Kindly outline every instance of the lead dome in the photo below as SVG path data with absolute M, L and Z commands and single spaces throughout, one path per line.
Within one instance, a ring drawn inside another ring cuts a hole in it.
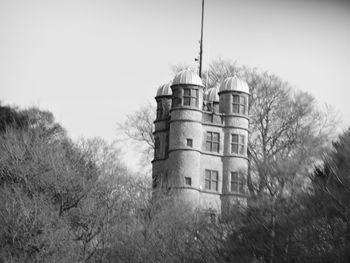
M 190 85 L 194 85 L 203 87 L 202 79 L 198 76 L 198 74 L 190 70 L 183 70 L 176 74 L 176 75 L 173 80 L 172 85 L 172 86 L 179 85 L 184 85 L 182 84 Z
M 230 91 L 234 91 L 243 92 L 249 94 L 249 89 L 248 85 L 245 81 L 241 79 L 236 76 L 232 76 L 234 77 L 229 77 L 224 80 L 221 85 L 220 88 L 219 92 Z
M 170 89 L 171 83 L 170 81 L 169 83 L 161 85 L 158 89 L 156 95 L 156 97 L 167 96 L 171 96 L 172 94 L 171 87 Z
M 212 88 L 211 88 L 207 90 L 206 95 L 206 100 L 212 102 L 219 102 L 219 97 L 218 93 L 219 91 L 219 87 L 217 86 Z

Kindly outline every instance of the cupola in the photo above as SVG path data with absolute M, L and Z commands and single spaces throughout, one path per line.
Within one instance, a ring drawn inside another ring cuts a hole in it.
M 190 70 L 183 70 L 179 72 L 178 72 L 174 78 L 171 86 L 182 85 L 192 85 L 204 87 L 201 79 L 198 74 Z
M 211 88 L 206 91 L 206 98 L 205 96 L 206 101 L 211 102 L 219 102 L 219 98 L 218 91 L 219 93 L 219 88 L 218 86 L 216 87 Z
M 172 96 L 172 91 L 170 87 L 171 86 L 171 82 L 169 82 L 169 83 L 161 85 L 158 89 L 156 94 L 156 98 L 159 97 Z
M 222 83 L 220 87 L 219 92 L 232 91 L 241 92 L 249 94 L 249 88 L 247 82 L 239 78 L 235 75 L 236 76 L 226 78 Z

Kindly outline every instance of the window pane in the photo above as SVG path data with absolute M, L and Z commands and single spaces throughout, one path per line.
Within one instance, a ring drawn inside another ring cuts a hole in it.
M 172 107 L 176 107 L 180 105 L 181 105 L 181 101 L 183 101 L 179 98 L 174 97 L 173 102 L 173 103 Z
M 168 157 L 169 143 L 169 136 L 167 133 L 166 137 L 165 146 L 165 153 L 166 157 Z
M 238 154 L 238 145 L 236 144 L 232 144 L 232 148 L 231 153 L 235 153 Z
M 212 181 L 212 190 L 218 191 L 218 182 L 216 181 Z
M 210 191 L 210 181 L 206 180 L 205 181 L 205 189 L 209 189 Z
M 206 142 L 206 151 L 212 151 L 211 145 L 212 146 L 211 142 Z
M 245 105 L 240 105 L 240 109 L 239 113 L 244 114 L 245 114 Z
M 245 136 L 243 135 L 239 135 L 239 142 L 240 144 L 244 144 L 245 142 Z
M 156 155 L 154 155 L 156 159 L 160 157 L 160 142 L 159 138 L 155 138 L 155 149 L 154 154 Z
M 211 180 L 210 179 L 210 171 L 209 170 L 205 170 L 205 179 Z
M 238 173 L 236 172 L 231 172 L 231 181 L 238 181 Z
M 191 142 L 193 142 L 192 139 L 187 139 L 187 146 L 192 147 L 193 143 Z
M 177 98 L 181 98 L 181 90 L 179 89 L 175 89 L 173 92 L 173 97 Z
M 207 141 L 211 141 L 212 135 L 212 133 L 211 132 L 207 132 Z
M 246 98 L 244 96 L 240 96 L 240 104 L 246 105 Z
M 185 97 L 184 100 L 184 105 L 190 106 L 190 98 Z
M 238 186 L 237 182 L 233 181 L 232 183 L 231 181 L 231 192 L 238 192 Z
M 244 148 L 243 144 L 242 146 L 241 144 L 239 147 L 239 154 L 241 155 L 245 155 Z
M 243 194 L 244 192 L 245 194 L 244 185 L 242 181 L 241 181 L 240 180 L 238 192 Z
M 212 171 L 212 180 L 217 181 L 218 181 L 218 172 L 216 171 Z
M 239 96 L 237 95 L 233 95 L 233 103 L 234 103 L 238 104 L 239 102 Z
M 199 91 L 198 90 L 194 90 L 193 94 L 197 99 L 198 97 L 198 93 Z
M 237 104 L 233 104 L 233 110 L 231 110 L 235 113 L 239 113 L 239 105 Z
M 232 134 L 232 143 L 238 143 L 238 135 L 236 134 Z
M 219 152 L 219 143 L 213 143 L 213 147 L 212 151 L 215 152 Z
M 219 133 L 213 133 L 213 142 L 219 142 Z
M 190 89 L 188 88 L 184 88 L 184 96 L 190 96 Z
M 197 106 L 197 99 L 195 98 L 191 98 L 191 105 L 193 106 Z

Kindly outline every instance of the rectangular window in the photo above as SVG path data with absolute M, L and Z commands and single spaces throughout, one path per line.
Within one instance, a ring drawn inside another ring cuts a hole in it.
M 198 107 L 198 89 L 188 88 L 184 88 L 183 91 L 183 105 L 186 106 L 191 106 Z
M 231 153 L 239 154 L 241 155 L 245 155 L 245 136 L 243 135 L 236 134 L 232 134 L 231 147 Z
M 165 147 L 165 158 L 168 158 L 169 150 L 169 136 L 170 135 L 166 134 Z
M 218 171 L 212 170 L 205 170 L 205 189 L 209 190 L 218 191 Z
M 162 102 L 159 100 L 157 103 L 157 113 L 156 111 L 157 115 L 157 119 L 161 119 L 162 117 L 163 111 Z
M 247 102 L 247 100 L 245 96 L 241 95 L 232 95 L 232 109 L 233 113 L 244 114 L 246 114 Z
M 243 173 L 235 172 L 231 172 L 231 192 L 241 194 L 245 194 L 245 180 L 244 175 Z
M 173 90 L 173 94 L 172 107 L 176 107 L 181 106 L 182 102 L 182 93 L 181 95 L 182 90 L 178 88 Z
M 187 185 L 191 186 L 191 178 L 189 177 L 185 177 L 185 185 Z
M 215 152 L 219 152 L 220 134 L 215 132 L 207 132 L 206 145 L 206 151 Z
M 193 147 L 193 140 L 191 139 L 186 139 L 187 143 L 187 146 L 192 147 Z
M 159 138 L 155 138 L 155 149 L 154 153 L 155 159 L 156 159 L 160 158 L 160 142 Z

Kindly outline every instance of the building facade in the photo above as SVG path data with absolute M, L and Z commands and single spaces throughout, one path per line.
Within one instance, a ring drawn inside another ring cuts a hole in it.
M 161 191 L 170 191 L 179 198 L 189 203 L 195 208 L 210 212 L 219 214 L 230 208 L 231 204 L 238 202 L 245 206 L 247 201 L 247 188 L 246 183 L 248 168 L 247 146 L 248 138 L 248 125 L 249 121 L 248 108 L 249 89 L 247 83 L 235 76 L 225 79 L 220 86 L 206 90 L 200 77 L 192 71 L 185 70 L 178 73 L 174 78 L 172 82 L 159 87 L 155 98 L 157 102 L 157 115 L 154 123 L 155 153 L 152 165 L 153 189 Z

